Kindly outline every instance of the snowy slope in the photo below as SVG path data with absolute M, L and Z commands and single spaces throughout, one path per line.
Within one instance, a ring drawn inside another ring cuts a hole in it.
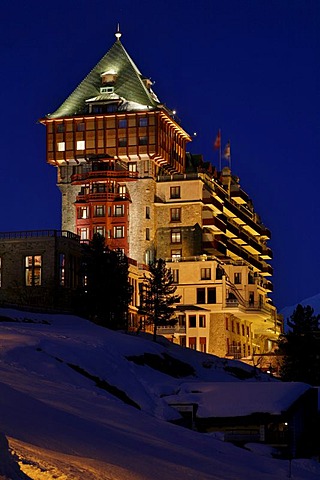
M 317 294 L 316 296 L 310 297 L 299 302 L 297 302 L 303 306 L 305 306 L 310 305 L 314 310 L 315 315 L 316 314 L 320 314 L 320 294 Z M 291 318 L 290 317 L 297 306 L 299 304 L 295 304 L 297 305 L 288 306 L 282 309 L 279 313 L 283 315 L 284 320 L 285 330 L 287 329 L 287 320 Z
M 67 480 L 170 480 L 195 479 L 200 480 L 287 479 L 288 462 L 277 460 L 226 444 L 208 435 L 195 432 L 168 423 L 168 419 L 176 418 L 177 413 L 166 404 L 165 397 L 176 393 L 184 382 L 240 382 L 239 378 L 227 372 L 225 366 L 239 366 L 211 356 L 174 346 L 163 340 L 158 345 L 146 338 L 108 331 L 76 317 L 43 315 L 0 310 L 3 321 L 9 316 L 16 322 L 4 321 L 0 322 L 0 431 L 7 436 L 15 457 L 9 457 L 4 438 L 0 437 L 0 478 L 22 479 Z M 320 477 L 320 465 L 312 461 L 294 460 L 292 469 L 296 479 L 312 480 Z M 184 378 L 177 378 L 145 365 L 151 361 L 154 365 L 160 357 L 166 360 L 157 368 L 188 373 Z M 193 368 L 193 375 L 188 371 L 185 362 Z M 268 376 L 262 376 L 259 381 L 268 380 Z M 17 460 L 22 470 L 17 470 Z M 249 375 L 250 369 L 245 367 Z

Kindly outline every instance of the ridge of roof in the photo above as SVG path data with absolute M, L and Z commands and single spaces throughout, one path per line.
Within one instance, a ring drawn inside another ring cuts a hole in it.
M 114 44 L 62 104 L 52 114 L 48 114 L 46 118 L 51 119 L 64 117 L 84 113 L 87 99 L 100 95 L 101 78 L 100 77 L 103 72 L 110 71 L 114 71 L 117 75 L 117 79 L 115 87 L 115 93 L 129 101 L 146 106 L 151 109 L 157 108 L 160 104 L 155 94 L 145 86 L 142 75 L 137 67 L 123 46 L 118 37 Z

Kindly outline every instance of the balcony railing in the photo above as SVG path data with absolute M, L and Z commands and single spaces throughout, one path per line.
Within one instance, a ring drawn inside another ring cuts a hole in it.
M 69 231 L 65 230 L 57 230 L 51 229 L 49 230 L 34 230 L 26 231 L 4 232 L 0 232 L 0 239 L 22 239 L 29 238 L 50 237 L 64 237 L 72 239 L 77 241 L 81 240 L 79 236 Z
M 77 196 L 77 202 L 100 201 L 114 201 L 118 199 L 121 200 L 129 200 L 130 202 L 130 197 L 128 193 L 123 194 L 118 193 L 102 192 L 98 192 L 96 193 L 79 193 Z
M 138 178 L 138 172 L 133 172 L 125 170 L 105 170 L 101 171 L 94 171 L 86 172 L 79 174 L 73 174 L 71 177 L 71 182 L 81 182 L 92 179 L 92 180 L 96 179 L 107 178 L 129 178 L 134 179 Z
M 157 327 L 157 333 L 160 335 L 166 335 L 181 334 L 185 334 L 186 332 L 186 326 L 180 325 L 176 325 L 174 326 L 161 326 Z

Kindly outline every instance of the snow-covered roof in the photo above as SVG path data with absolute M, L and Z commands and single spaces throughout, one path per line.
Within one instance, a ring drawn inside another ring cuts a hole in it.
M 218 382 L 208 382 L 204 383 L 199 382 L 195 383 L 183 383 L 178 394 L 167 397 L 165 398 L 169 405 L 177 403 L 196 403 L 198 406 L 197 417 L 201 418 L 220 417 L 236 417 L 247 416 L 256 413 L 269 413 L 275 415 L 279 415 L 284 412 L 305 392 L 311 388 L 309 385 L 297 382 L 288 383 L 276 382 L 254 382 L 250 383 Z

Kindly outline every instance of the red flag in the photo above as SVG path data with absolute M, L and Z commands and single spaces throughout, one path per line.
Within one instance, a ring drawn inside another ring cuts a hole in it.
M 216 150 L 220 149 L 221 145 L 221 131 L 219 130 L 214 143 L 214 149 Z

